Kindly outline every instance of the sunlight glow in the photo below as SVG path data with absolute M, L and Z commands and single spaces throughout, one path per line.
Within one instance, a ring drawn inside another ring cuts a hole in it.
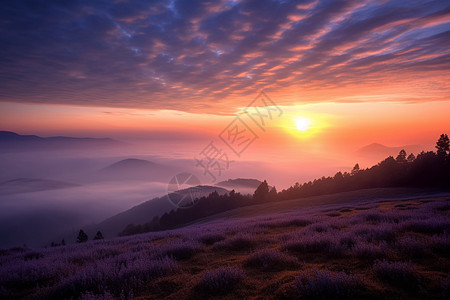
M 296 125 L 296 128 L 300 131 L 305 131 L 309 129 L 310 128 L 311 120 L 307 118 L 302 117 L 298 117 L 295 121 Z

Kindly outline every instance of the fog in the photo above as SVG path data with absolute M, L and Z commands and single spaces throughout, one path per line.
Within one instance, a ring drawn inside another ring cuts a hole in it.
M 277 152 L 277 148 L 265 145 L 256 145 L 241 157 L 230 157 L 228 164 L 223 163 L 221 172 L 213 172 L 214 178 L 197 165 L 195 160 L 208 142 L 170 141 L 150 142 L 146 141 L 128 142 L 112 147 L 66 149 L 62 148 L 36 151 L 32 149 L 23 149 L 19 151 L 0 153 L 0 248 L 26 244 L 30 246 L 44 246 L 63 237 L 68 237 L 66 242 L 70 243 L 75 241 L 76 236 L 69 236 L 85 226 L 96 224 L 114 215 L 143 202 L 166 194 L 169 180 L 179 172 L 188 172 L 194 174 L 203 185 L 211 185 L 228 179 L 239 178 L 252 178 L 267 181 L 279 190 L 286 188 L 298 182 L 302 182 L 323 176 L 333 175 L 338 171 L 349 171 L 356 161 L 362 163 L 361 159 L 347 153 L 329 155 L 313 154 L 297 149 L 283 148 L 285 152 Z M 377 161 L 376 157 L 364 161 L 368 165 Z

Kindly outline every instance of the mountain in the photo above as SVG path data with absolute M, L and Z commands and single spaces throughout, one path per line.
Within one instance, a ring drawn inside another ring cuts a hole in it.
M 42 137 L 34 135 L 22 135 L 8 131 L 0 131 L 0 152 L 17 152 L 42 151 L 81 148 L 109 147 L 123 145 L 123 143 L 117 141 L 109 138 L 78 138 L 61 136 L 51 137 Z
M 97 230 L 101 231 L 105 237 L 115 236 L 125 228 L 128 224 L 142 224 L 151 221 L 156 216 L 160 216 L 178 208 L 171 202 L 178 202 L 180 198 L 186 196 L 186 200 L 190 200 L 191 195 L 195 195 L 195 198 L 199 197 L 206 196 L 215 191 L 221 195 L 226 193 L 229 191 L 220 187 L 210 186 L 195 186 L 175 192 L 165 196 L 146 201 L 123 212 L 111 217 L 96 225 L 86 227 L 86 231 L 91 234 L 95 234 Z
M 250 193 L 251 195 L 262 182 L 256 179 L 250 179 L 238 178 L 236 179 L 231 179 L 224 181 L 222 181 L 216 184 L 218 186 L 223 187 L 229 190 L 233 190 L 233 189 L 238 192 L 245 194 Z
M 395 158 L 402 149 L 403 149 L 408 153 L 406 154 L 413 153 L 416 155 L 424 148 L 419 145 L 408 145 L 396 147 L 391 147 L 387 146 L 377 143 L 372 143 L 361 148 L 356 151 L 357 155 L 362 157 L 382 159 L 392 155 Z
M 112 164 L 98 171 L 96 175 L 97 179 L 107 181 L 140 180 L 157 181 L 166 183 L 177 173 L 176 169 L 170 166 L 160 164 L 146 160 L 131 158 L 125 159 Z
M 33 192 L 49 190 L 60 189 L 68 188 L 78 186 L 78 185 L 70 183 L 60 181 L 43 179 L 27 178 L 18 178 L 16 179 L 0 182 L 0 195 L 8 195 L 12 194 Z

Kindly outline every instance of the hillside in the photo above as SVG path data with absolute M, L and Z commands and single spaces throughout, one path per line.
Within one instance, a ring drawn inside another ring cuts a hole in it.
M 110 299 L 122 297 L 130 299 L 208 299 L 214 297 L 225 299 L 247 298 L 275 299 L 448 299 L 450 282 L 448 275 L 450 271 L 450 239 L 447 231 L 450 226 L 450 196 L 426 196 L 410 198 L 403 193 L 403 199 L 389 200 L 376 197 L 346 202 L 342 198 L 335 204 L 324 204 L 311 207 L 295 207 L 283 212 L 265 213 L 258 217 L 228 217 L 180 229 L 43 249 L 18 248 L 0 251 L 0 298 L 33 298 L 40 297 L 48 299 Z
M 219 187 L 209 186 L 199 186 L 177 191 L 177 194 L 171 194 L 161 197 L 149 200 L 105 220 L 98 224 L 86 227 L 86 231 L 93 235 L 98 229 L 103 233 L 105 237 L 110 237 L 117 236 L 128 224 L 142 224 L 147 222 L 157 216 L 160 216 L 177 208 L 170 201 L 175 201 L 178 197 L 192 193 L 193 190 L 198 198 L 216 191 L 220 194 L 224 194 L 229 191 Z
M 408 156 L 404 150 L 400 151 L 396 158 L 390 156 L 379 163 L 367 169 L 360 169 L 357 163 L 351 172 L 338 172 L 332 177 L 323 177 L 301 184 L 297 183 L 287 189 L 277 192 L 275 187 L 270 187 L 265 179 L 252 194 L 243 194 L 233 191 L 224 195 L 213 193 L 207 196 L 199 198 L 195 206 L 184 209 L 178 209 L 170 214 L 166 214 L 149 220 L 142 224 L 130 224 L 120 233 L 125 236 L 139 233 L 177 228 L 196 222 L 201 219 L 241 207 L 250 207 L 264 203 L 269 203 L 281 207 L 285 206 L 282 202 L 294 199 L 368 189 L 391 188 L 412 188 L 435 189 L 439 191 L 450 191 L 450 157 L 448 153 L 448 141 L 438 148 L 437 153 L 431 152 L 422 152 L 416 157 L 412 155 Z M 440 141 L 445 139 L 445 135 L 442 135 Z

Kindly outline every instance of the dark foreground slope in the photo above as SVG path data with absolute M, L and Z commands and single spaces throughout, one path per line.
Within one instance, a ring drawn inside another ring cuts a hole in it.
M 450 195 L 409 197 L 404 193 L 397 200 L 375 197 L 346 202 L 341 198 L 334 204 L 293 207 L 273 213 L 264 212 L 265 203 L 260 205 L 258 216 L 243 218 L 222 218 L 181 229 L 143 234 L 134 236 L 45 249 L 27 249 L 19 248 L 3 251 L 0 255 L 0 298 L 85 299 L 205 299 L 217 296 L 226 299 L 242 298 L 281 299 L 448 299 L 450 291 L 450 235 Z M 233 216 L 251 215 L 247 212 L 241 214 L 236 210 Z
M 222 195 L 228 192 L 227 190 L 219 187 L 211 186 L 197 186 L 178 191 L 176 195 L 172 194 L 161 197 L 158 197 L 144 202 L 125 211 L 111 217 L 95 225 L 88 226 L 84 229 L 92 236 L 99 230 L 103 233 L 105 237 L 110 237 L 117 236 L 128 224 L 141 224 L 153 219 L 155 217 L 160 216 L 173 210 L 176 209 L 173 202 L 175 202 L 179 199 L 184 197 L 185 201 L 190 201 L 190 194 L 195 194 L 198 198 L 209 194 L 216 191 L 218 194 Z

